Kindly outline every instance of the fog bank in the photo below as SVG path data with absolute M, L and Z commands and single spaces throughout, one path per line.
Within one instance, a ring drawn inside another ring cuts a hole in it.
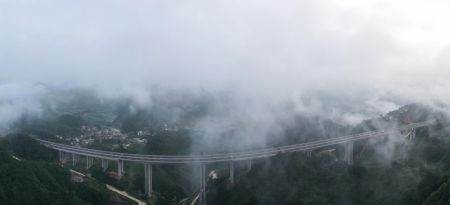
M 50 93 L 62 90 L 83 89 L 92 90 L 105 100 L 131 98 L 137 107 L 151 107 L 155 89 L 213 93 L 232 92 L 234 101 L 225 113 L 240 113 L 226 117 L 254 120 L 254 124 L 262 123 L 271 124 L 276 117 L 271 110 L 280 105 L 291 104 L 295 113 L 321 115 L 344 124 L 355 124 L 366 118 L 385 113 L 407 103 L 419 102 L 446 108 L 450 101 L 447 96 L 450 90 L 449 52 L 450 30 L 443 19 L 449 19 L 450 3 L 445 1 L 358 1 L 354 0 L 338 1 L 276 1 L 178 1 L 173 2 L 148 1 L 81 1 L 73 2 L 50 0 L 0 0 L 0 117 L 0 129 L 5 129 L 24 114 L 39 117 L 43 112 L 41 101 Z

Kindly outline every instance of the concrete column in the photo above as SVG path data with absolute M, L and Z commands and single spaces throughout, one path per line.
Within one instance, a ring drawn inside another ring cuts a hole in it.
M 310 158 L 312 157 L 312 150 L 307 150 L 306 153 L 307 157 Z
M 72 166 L 75 167 L 76 165 L 76 156 L 73 152 L 72 154 Z
M 122 174 L 125 174 L 124 161 L 122 160 L 121 164 L 122 168 L 121 166 Z
M 247 168 L 247 172 L 250 172 L 252 168 L 252 160 L 248 160 Z
M 353 142 L 348 142 L 350 143 L 345 144 L 345 161 L 346 161 L 348 165 L 352 165 L 353 163 Z
M 63 161 L 63 153 L 60 149 L 58 152 L 59 157 L 59 161 L 62 165 Z
M 89 169 L 90 167 L 90 157 L 88 156 L 86 156 L 86 169 Z
M 86 156 L 86 169 L 90 169 L 92 167 L 94 160 L 94 158 L 92 157 Z
M 109 163 L 108 160 L 104 159 L 101 159 L 101 166 L 103 171 L 106 171 L 108 168 Z
M 119 179 L 122 178 L 123 174 L 124 174 L 123 167 L 123 160 L 118 160 L 117 162 L 118 172 L 117 172 Z
M 66 162 L 66 153 L 65 152 L 61 152 L 61 158 L 62 156 L 61 160 L 63 164 L 64 163 Z
M 200 204 L 205 205 L 206 203 L 206 170 L 206 165 L 202 163 L 200 165 L 200 196 L 199 198 Z
M 152 183 L 152 164 L 146 164 L 148 163 L 144 164 L 145 168 L 145 193 L 147 197 L 151 198 L 153 190 Z
M 231 184 L 234 184 L 234 163 L 235 162 L 231 161 L 229 167 L 230 168 L 229 173 L 229 179 Z

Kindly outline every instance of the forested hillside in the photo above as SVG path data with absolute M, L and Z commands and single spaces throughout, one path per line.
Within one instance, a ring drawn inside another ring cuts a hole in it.
M 109 193 L 103 185 L 92 181 L 80 184 L 75 184 L 70 181 L 70 174 L 68 169 L 60 167 L 57 163 L 57 153 L 39 144 L 29 136 L 21 134 L 14 134 L 6 137 L 0 140 L 0 204 L 23 205 L 59 205 L 120 204 L 128 204 L 128 203 Z
M 450 124 L 445 114 L 423 106 L 414 104 L 406 106 L 375 119 L 365 121 L 355 126 L 342 126 L 335 122 L 314 117 L 298 116 L 293 123 L 285 127 L 286 132 L 276 140 L 272 140 L 273 145 L 289 144 L 339 136 L 350 133 L 355 133 L 414 122 L 437 119 L 433 127 L 416 129 L 416 138 L 404 138 L 401 132 L 383 139 L 360 141 L 354 144 L 355 164 L 348 165 L 342 160 L 344 146 L 332 146 L 328 148 L 314 150 L 311 158 L 306 157 L 304 153 L 294 153 L 253 161 L 252 168 L 248 170 L 245 163 L 236 163 L 236 181 L 232 185 L 228 179 L 228 168 L 226 164 L 209 165 L 208 170 L 216 177 L 208 177 L 207 196 L 207 204 L 222 205 L 260 205 L 278 204 L 283 205 L 312 204 L 372 205 L 385 204 L 392 205 L 447 204 L 450 199 L 449 191 L 450 171 Z M 59 167 L 56 163 L 57 153 L 40 145 L 30 137 L 24 134 L 12 134 L 1 139 L 0 185 L 0 198 L 12 204 L 112 204 L 111 197 L 102 186 L 90 184 L 76 185 L 70 183 L 67 169 Z M 154 197 L 149 202 L 162 205 L 185 204 L 197 194 L 197 173 L 195 167 L 154 165 Z M 193 143 L 199 142 L 189 129 L 167 130 L 163 128 L 153 127 L 151 135 L 147 136 L 148 142 L 140 147 L 126 149 L 119 147 L 116 151 L 153 154 L 188 154 Z M 80 132 L 80 126 L 89 125 L 86 121 L 63 115 L 52 125 L 44 120 L 25 123 L 21 130 L 34 136 L 57 141 L 65 139 L 55 138 L 56 134 Z M 89 170 L 81 169 L 99 180 L 98 184 L 107 183 L 112 184 L 138 197 L 143 198 L 143 169 L 141 165 L 129 163 L 125 177 L 120 181 L 113 179 L 96 164 Z M 132 117 L 128 123 L 144 125 L 148 122 Z M 216 143 L 208 149 L 218 148 L 227 149 Z M 147 119 L 151 118 L 151 113 L 147 113 L 141 117 Z M 108 171 L 116 171 L 113 165 Z M 97 141 L 96 148 L 102 148 Z
M 380 204 L 403 205 L 410 205 L 417 204 L 432 205 L 448 204 L 450 199 L 450 188 L 449 184 L 450 176 L 450 127 L 447 119 L 442 115 L 417 105 L 410 105 L 388 114 L 376 120 L 367 121 L 354 129 L 370 128 L 376 124 L 395 123 L 410 120 L 418 121 L 436 117 L 439 121 L 434 127 L 418 129 L 415 139 L 398 138 L 396 135 L 386 139 L 355 143 L 355 164 L 350 166 L 339 160 L 343 153 L 341 147 L 331 154 L 317 149 L 310 160 L 303 154 L 297 153 L 254 162 L 251 172 L 241 172 L 241 176 L 234 186 L 230 186 L 226 179 L 210 183 L 209 203 L 220 205 L 230 205 L 283 204 L 287 205 L 302 204 L 309 204 L 376 205 Z

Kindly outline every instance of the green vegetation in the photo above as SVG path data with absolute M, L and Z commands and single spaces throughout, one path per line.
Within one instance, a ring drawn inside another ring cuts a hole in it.
M 56 162 L 57 156 L 56 152 L 44 147 L 26 135 L 20 134 L 14 134 L 0 140 L 0 200 L 1 204 L 21 205 L 70 205 L 109 204 L 113 201 L 120 202 L 117 204 L 128 204 L 122 201 L 116 196 L 107 191 L 105 187 L 90 179 L 86 183 L 74 184 L 70 183 L 70 174 L 68 170 L 60 167 Z
M 336 146 L 314 151 L 312 158 L 305 157 L 304 153 L 294 153 L 263 160 L 254 160 L 252 170 L 247 172 L 244 163 L 236 163 L 236 182 L 232 186 L 228 180 L 228 164 L 208 164 L 208 170 L 216 172 L 218 179 L 208 179 L 207 194 L 207 203 L 217 205 L 267 205 L 271 204 L 288 205 L 310 204 L 375 205 L 381 204 L 394 205 L 437 205 L 450 203 L 450 122 L 444 115 L 418 105 L 409 105 L 373 120 L 369 120 L 353 127 L 339 125 L 332 121 L 313 117 L 297 116 L 292 124 L 286 125 L 284 136 L 272 139 L 266 143 L 270 146 L 277 146 L 333 137 L 375 129 L 379 126 L 387 126 L 427 120 L 431 118 L 439 120 L 435 127 L 418 129 L 416 138 L 409 140 L 396 137 L 386 138 L 373 141 L 360 141 L 354 144 L 355 164 L 350 167 L 343 162 L 343 146 Z M 8 136 L 1 140 L 0 159 L 0 201 L 10 204 L 81 204 L 105 204 L 112 203 L 114 197 L 107 193 L 103 185 L 93 182 L 82 184 L 70 184 L 68 177 L 69 173 L 55 164 L 57 156 L 55 152 L 42 146 L 22 133 Z M 110 146 L 118 142 L 96 142 L 90 146 L 99 149 L 108 149 L 123 152 L 153 154 L 178 154 L 223 152 L 233 148 L 233 132 L 223 137 L 219 143 L 205 146 L 194 130 L 181 127 L 173 130 L 163 129 L 165 122 L 160 116 L 149 111 L 132 114 L 119 112 L 106 114 L 110 116 L 118 115 L 113 123 L 132 134 L 144 128 L 152 134 L 147 136 L 147 143 L 125 149 L 122 145 Z M 163 205 L 180 204 L 185 198 L 194 198 L 198 192 L 198 167 L 187 165 L 155 165 L 153 184 L 156 192 L 150 204 Z M 47 139 L 57 141 L 56 135 L 78 134 L 80 126 L 112 123 L 102 120 L 102 116 L 111 120 L 112 118 L 81 111 L 73 114 L 64 114 L 57 118 L 24 123 L 19 130 Z M 119 181 L 110 176 L 110 172 L 116 171 L 116 163 L 110 163 L 109 170 L 105 173 L 97 162 L 90 170 L 85 170 L 82 163 L 76 168 L 87 172 L 100 182 L 110 184 L 124 190 L 137 197 L 144 198 L 144 170 L 141 164 L 126 163 L 126 175 Z M 194 115 L 202 115 L 204 108 L 198 108 Z M 87 121 L 86 116 L 96 116 Z M 184 120 L 196 117 L 184 116 Z M 17 157 L 23 161 L 16 160 L 12 156 Z
M 438 124 L 430 129 L 426 128 L 418 129 L 416 138 L 411 140 L 390 138 L 374 141 L 367 146 L 364 142 L 355 143 L 355 165 L 347 166 L 342 162 L 330 160 L 334 157 L 337 161 L 341 157 L 342 147 L 336 146 L 335 156 L 317 154 L 310 159 L 299 153 L 254 162 L 253 168 L 248 174 L 241 169 L 239 179 L 234 186 L 230 186 L 225 178 L 209 182 L 208 203 L 218 205 L 261 205 L 278 204 L 282 205 L 309 204 L 376 205 L 380 204 L 403 205 L 412 205 L 417 204 L 432 205 L 449 204 L 450 200 L 450 125 L 448 120 L 438 115 L 432 115 L 439 120 Z M 425 120 L 430 112 L 424 109 L 420 110 L 415 105 L 408 108 L 404 108 L 382 117 L 382 120 L 403 121 L 413 117 L 418 121 Z M 363 127 L 371 127 L 376 121 L 367 121 L 356 129 Z

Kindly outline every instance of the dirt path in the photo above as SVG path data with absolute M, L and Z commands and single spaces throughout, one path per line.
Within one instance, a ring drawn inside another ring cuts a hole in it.
M 146 205 L 146 203 L 135 198 L 131 196 L 127 193 L 123 191 L 121 191 L 112 186 L 107 184 L 106 186 L 108 190 L 112 191 L 129 199 L 136 202 L 137 203 L 139 204 L 137 205 Z
M 121 191 L 110 185 L 106 184 L 107 189 L 114 192 L 131 200 L 135 202 L 139 205 L 146 205 L 146 203 L 142 201 L 138 200 L 138 199 L 131 196 L 127 193 L 123 191 Z M 87 176 L 82 173 L 78 172 L 74 170 L 70 169 L 70 172 L 77 174 L 81 176 L 85 177 Z

